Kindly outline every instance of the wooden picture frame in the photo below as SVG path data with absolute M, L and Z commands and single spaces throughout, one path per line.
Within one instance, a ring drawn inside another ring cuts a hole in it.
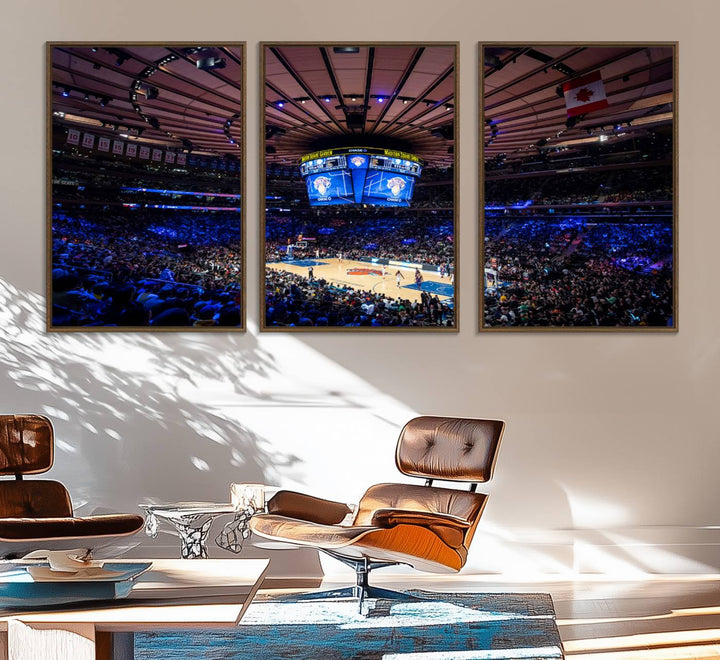
M 245 91 L 246 69 L 245 43 L 199 44 L 184 42 L 47 42 L 47 331 L 243 331 L 245 327 Z
M 480 43 L 480 257 L 479 262 L 480 302 L 479 329 L 492 331 L 562 330 L 567 331 L 677 331 L 677 43 L 559 43 Z
M 458 44 L 453 42 L 408 43 L 404 42 L 369 43 L 261 42 L 261 151 L 262 155 L 260 280 L 262 284 L 260 319 L 262 331 L 457 331 L 457 218 Z

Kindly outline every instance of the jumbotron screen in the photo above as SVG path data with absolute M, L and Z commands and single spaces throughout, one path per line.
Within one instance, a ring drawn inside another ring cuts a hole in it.
M 419 157 L 408 153 L 386 149 L 353 147 L 328 150 L 307 154 L 301 158 L 300 170 L 307 187 L 310 206 L 320 206 L 350 204 L 366 204 L 383 206 L 406 207 L 410 205 L 416 181 L 423 169 Z

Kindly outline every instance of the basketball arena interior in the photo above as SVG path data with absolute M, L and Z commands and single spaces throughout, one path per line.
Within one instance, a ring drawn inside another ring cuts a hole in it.
M 488 45 L 483 48 L 484 286 L 482 321 L 483 327 L 665 328 L 674 326 L 674 227 L 673 170 L 675 103 L 673 46 L 664 46 Z
M 264 227 L 265 287 L 264 328 L 419 328 L 450 329 L 455 328 L 455 69 L 456 47 L 452 45 L 411 46 L 407 45 L 264 45 L 265 222 Z
M 52 295 L 48 318 L 50 328 L 230 328 L 243 326 L 242 249 L 242 48 L 238 46 L 77 46 L 50 45 L 51 81 L 48 96 L 51 107 L 51 233 L 48 253 Z

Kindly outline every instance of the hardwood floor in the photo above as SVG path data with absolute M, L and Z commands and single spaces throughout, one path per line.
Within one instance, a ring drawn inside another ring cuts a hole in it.
M 371 577 L 372 583 L 382 587 L 402 589 L 411 582 L 414 587 L 432 590 L 504 592 L 550 592 L 554 602 L 557 622 L 566 657 L 575 660 L 678 660 L 720 658 L 720 575 L 650 576 L 644 580 L 610 581 L 603 577 L 587 576 L 571 581 L 546 580 L 529 582 L 499 581 L 496 576 L 457 576 L 441 577 L 415 574 L 404 576 L 384 575 L 379 571 Z M 322 589 L 333 588 L 339 583 L 335 579 L 323 582 Z

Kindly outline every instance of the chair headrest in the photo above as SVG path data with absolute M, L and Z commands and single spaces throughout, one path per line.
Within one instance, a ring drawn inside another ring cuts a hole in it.
M 505 425 L 504 421 L 461 418 L 422 416 L 409 421 L 401 431 L 396 450 L 396 465 L 403 474 L 433 479 L 470 482 L 486 482 L 492 477 L 496 456 Z
M 40 415 L 23 414 L 21 415 L 0 415 L 0 475 L 17 474 L 35 474 L 45 472 L 52 467 L 54 457 L 53 453 L 54 435 L 52 424 L 48 418 Z

